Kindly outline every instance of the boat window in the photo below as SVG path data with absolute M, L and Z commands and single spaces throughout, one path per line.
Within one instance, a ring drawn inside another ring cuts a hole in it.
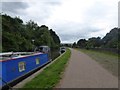
M 42 52 L 43 51 L 43 47 L 39 47 L 39 51 Z
M 40 63 L 40 58 L 36 58 L 36 65 Z
M 18 66 L 19 68 L 19 72 L 21 72 L 25 70 L 25 66 L 26 66 L 25 62 L 19 62 Z

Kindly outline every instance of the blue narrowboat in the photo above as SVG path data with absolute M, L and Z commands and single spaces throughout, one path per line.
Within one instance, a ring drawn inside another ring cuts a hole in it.
M 27 55 L 26 52 L 17 52 L 13 54 L 12 52 L 8 53 L 2 53 L 1 56 L 9 56 L 10 58 L 5 59 L 3 58 L 5 57 L 1 57 L 4 59 L 1 60 L 0 61 L 0 80 L 1 78 L 0 83 L 0 87 L 2 87 L 6 85 L 6 83 L 8 84 L 18 79 L 23 76 L 40 67 L 41 67 L 46 64 L 50 62 L 50 56 L 48 52 L 50 50 L 46 49 L 45 50 L 45 45 L 43 50 L 41 46 L 40 48 L 41 52 L 38 52 L 37 50 L 34 52 L 27 52 Z

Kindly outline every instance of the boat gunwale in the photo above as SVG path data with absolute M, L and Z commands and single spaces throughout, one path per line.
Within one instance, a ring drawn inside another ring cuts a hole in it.
M 35 53 L 30 55 L 21 56 L 23 57 L 12 58 L 1 60 L 0 61 L 1 62 L 10 61 L 11 60 L 15 60 L 21 58 L 26 58 L 30 56 L 36 56 L 34 55 L 45 54 L 40 52 L 39 53 Z

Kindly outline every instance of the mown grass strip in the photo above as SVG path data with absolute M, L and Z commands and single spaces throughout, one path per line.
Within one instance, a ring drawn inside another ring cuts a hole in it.
M 104 52 L 100 51 L 102 52 L 91 50 L 81 49 L 79 50 L 85 53 L 95 60 L 99 63 L 106 69 L 111 73 L 116 76 L 118 76 L 118 54 L 111 53 L 106 51 L 107 52 Z
M 29 82 L 26 84 L 25 84 L 23 88 L 42 88 L 46 89 L 44 88 L 49 89 L 55 87 L 57 83 L 58 83 L 61 78 L 61 74 L 64 70 L 65 66 L 69 59 L 71 54 L 71 52 L 68 48 L 65 53 L 52 64 L 46 68 L 37 76 Z

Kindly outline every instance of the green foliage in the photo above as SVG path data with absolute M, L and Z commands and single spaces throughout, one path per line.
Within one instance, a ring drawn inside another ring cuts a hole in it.
M 87 43 L 87 40 L 85 39 L 80 39 L 77 43 L 77 45 L 81 48 L 82 48 L 86 47 Z
M 100 47 L 101 43 L 101 38 L 99 37 L 95 38 L 97 37 L 91 37 L 93 38 L 89 38 L 87 43 L 87 47 L 90 48 L 95 48 Z
M 5 15 L 0 15 L 1 16 L 2 16 L 2 39 L 3 47 L 2 45 L 3 49 L 2 48 L 3 52 L 5 51 L 9 52 L 7 51 L 31 51 L 37 46 L 43 45 L 47 45 L 47 46 L 55 48 L 55 47 L 60 45 L 60 40 L 56 33 L 54 31 L 50 30 L 49 29 L 48 27 L 44 25 L 40 26 L 38 26 L 35 22 L 31 20 L 29 21 L 25 24 L 23 24 L 23 21 L 18 17 L 13 18 L 5 14 Z
M 89 40 L 81 39 L 77 42 L 77 46 L 81 48 L 88 48 L 86 49 L 93 48 L 112 48 L 116 49 L 120 48 L 120 28 L 116 28 L 112 29 L 108 34 L 107 32 L 106 36 L 101 39 L 100 37 L 94 37 L 87 39 Z
M 120 40 L 120 28 L 115 28 L 113 29 L 108 33 L 106 35 L 102 40 L 103 44 L 103 47 L 116 48 L 120 48 L 120 44 L 119 46 Z
M 50 28 L 50 33 L 53 39 L 54 43 L 53 43 L 52 43 L 54 47 L 54 44 L 55 44 L 57 45 L 55 47 L 59 47 L 60 45 L 60 40 L 56 33 L 51 29 Z
M 74 42 L 72 46 L 72 47 L 76 48 L 77 46 L 76 42 Z
M 64 69 L 66 64 L 70 57 L 71 53 L 69 49 L 67 49 L 67 50 L 64 54 L 64 55 L 59 58 L 52 64 L 46 68 L 37 76 L 25 85 L 23 88 L 40 88 L 48 90 L 51 90 L 49 89 L 55 87 L 57 83 L 58 83 L 61 78 L 61 75 Z

